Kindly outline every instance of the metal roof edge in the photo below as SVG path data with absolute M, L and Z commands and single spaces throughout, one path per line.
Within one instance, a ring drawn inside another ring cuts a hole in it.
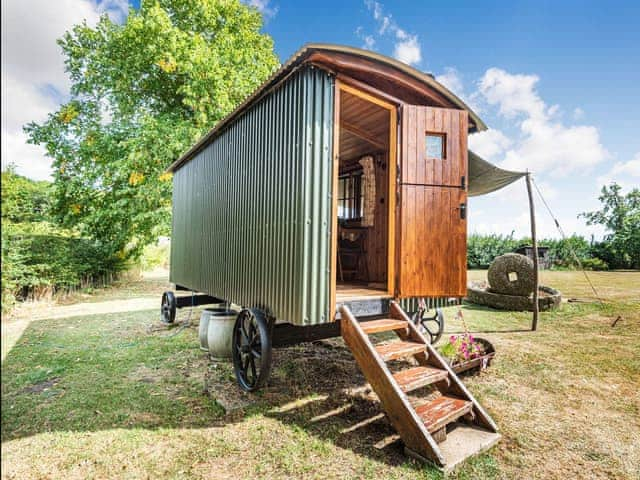
M 235 109 L 221 120 L 192 146 L 167 168 L 166 172 L 174 172 L 181 166 L 188 161 L 199 151 L 207 145 L 209 141 L 222 129 L 247 108 L 275 87 L 286 77 L 304 63 L 305 58 L 315 51 L 323 50 L 351 54 L 389 65 L 425 84 L 444 96 L 454 104 L 467 112 L 476 126 L 476 131 L 485 131 L 487 127 L 477 114 L 457 96 L 434 78 L 431 74 L 422 72 L 410 66 L 390 57 L 371 51 L 358 48 L 334 44 L 314 43 L 307 43 L 294 54 Z

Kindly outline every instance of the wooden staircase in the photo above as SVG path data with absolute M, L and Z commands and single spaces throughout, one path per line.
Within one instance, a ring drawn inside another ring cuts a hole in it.
M 378 396 L 389 419 L 404 443 L 406 453 L 423 461 L 429 461 L 445 471 L 449 471 L 463 460 L 492 446 L 500 438 L 495 423 L 472 396 L 449 366 L 429 343 L 398 304 L 392 301 L 390 305 L 389 318 L 359 322 L 346 305 L 340 307 L 342 336 L 352 352 L 365 377 Z M 394 360 L 414 358 L 419 365 L 393 373 L 386 362 Z M 390 343 L 374 344 L 370 336 L 379 333 L 393 331 L 401 339 Z M 428 400 L 415 398 L 416 391 L 430 385 L 434 386 Z

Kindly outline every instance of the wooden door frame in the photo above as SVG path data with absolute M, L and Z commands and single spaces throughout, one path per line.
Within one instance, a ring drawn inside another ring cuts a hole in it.
M 341 93 L 345 92 L 354 95 L 388 110 L 389 114 L 388 182 L 387 206 L 388 210 L 387 239 L 387 288 L 386 295 L 395 296 L 396 242 L 396 209 L 398 154 L 398 109 L 401 105 L 388 102 L 386 95 L 382 92 L 376 95 L 377 90 L 372 87 L 367 86 L 366 91 L 362 84 L 356 80 L 352 82 L 342 75 L 335 79 L 334 90 L 334 110 L 332 184 L 331 235 L 330 276 L 330 317 L 331 321 L 335 320 L 336 310 L 337 256 L 338 238 L 338 220 L 337 216 L 338 204 L 338 187 L 340 143 L 340 107 Z

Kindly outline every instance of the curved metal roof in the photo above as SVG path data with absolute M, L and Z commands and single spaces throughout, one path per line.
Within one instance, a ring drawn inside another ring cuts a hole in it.
M 391 68 L 416 80 L 441 95 L 453 105 L 468 112 L 471 121 L 475 126 L 477 131 L 482 131 L 488 129 L 483 121 L 458 97 L 438 81 L 431 75 L 420 71 L 395 59 L 375 52 L 353 47 L 331 44 L 311 43 L 305 45 L 292 56 L 242 103 L 228 115 L 219 122 L 194 145 L 173 163 L 169 166 L 168 171 L 173 172 L 190 159 L 212 139 L 216 136 L 216 134 L 251 105 L 267 93 L 305 62 L 313 53 L 320 52 L 350 55 L 372 61 Z

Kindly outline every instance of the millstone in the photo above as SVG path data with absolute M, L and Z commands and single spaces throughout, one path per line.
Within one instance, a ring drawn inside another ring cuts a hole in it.
M 528 296 L 533 292 L 535 284 L 534 279 L 534 269 L 532 260 L 523 255 L 514 253 L 507 253 L 496 258 L 489 267 L 487 274 L 491 292 L 502 294 L 520 296 Z

